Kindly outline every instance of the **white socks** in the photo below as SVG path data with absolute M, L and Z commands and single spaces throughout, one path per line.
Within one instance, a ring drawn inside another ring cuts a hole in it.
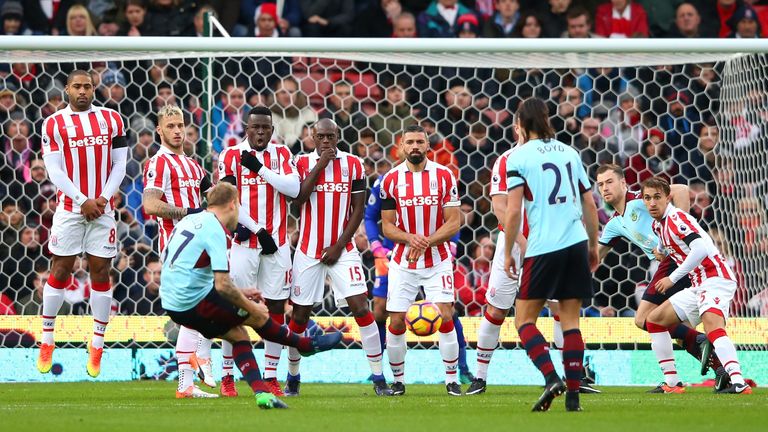
M 457 336 L 455 329 L 451 326 L 450 331 L 447 332 L 439 331 L 439 349 L 445 368 L 446 375 L 445 382 L 446 384 L 458 382 L 458 362 L 459 348 Z
M 680 382 L 676 369 L 673 350 L 672 340 L 667 328 L 651 323 L 647 323 L 646 326 L 651 338 L 651 347 L 657 358 L 660 367 L 664 375 L 664 379 L 667 385 L 674 386 Z
M 387 328 L 386 348 L 390 365 L 394 378 L 394 382 L 404 383 L 404 362 L 407 349 L 405 331 L 403 331 L 397 334 L 393 333 L 391 327 Z
M 55 288 L 49 284 L 52 280 L 56 285 L 57 283 L 51 276 L 45 285 L 43 290 L 42 315 L 42 344 L 54 345 L 54 332 L 56 317 L 64 300 L 64 287 L 60 288 Z
M 478 329 L 477 338 L 477 377 L 487 381 L 487 373 L 490 361 L 497 346 L 499 338 L 501 325 L 490 321 L 494 319 L 486 314 L 481 321 Z

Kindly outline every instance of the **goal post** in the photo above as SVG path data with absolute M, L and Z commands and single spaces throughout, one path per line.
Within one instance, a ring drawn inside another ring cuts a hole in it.
M 22 37 L 0 37 L 0 86 L 0 97 L 13 95 L 0 106 L 6 155 L 39 153 L 41 119 L 63 105 L 47 103 L 62 97 L 65 75 L 76 67 L 90 70 L 96 83 L 96 103 L 116 108 L 126 120 L 132 155 L 121 191 L 118 235 L 121 246 L 113 274 L 115 316 L 106 333 L 107 345 L 116 348 L 167 349 L 175 338 L 175 328 L 159 308 L 155 283 L 143 264 L 155 256 L 157 226 L 141 212 L 142 170 L 145 160 L 158 149 L 154 130 L 157 107 L 169 102 L 180 105 L 189 119 L 188 148 L 215 170 L 218 153 L 243 137 L 243 113 L 254 104 L 271 107 L 278 139 L 297 154 L 314 149 L 307 128 L 319 118 L 333 118 L 341 127 L 343 149 L 363 157 L 370 184 L 397 161 L 396 145 L 401 129 L 416 122 L 425 125 L 432 135 L 433 156 L 453 169 L 459 180 L 464 218 L 456 257 L 457 305 L 470 347 L 474 346 L 487 286 L 488 268 L 498 230 L 488 190 L 493 161 L 515 141 L 511 115 L 521 100 L 534 95 L 547 101 L 558 139 L 578 149 L 593 181 L 597 165 L 613 161 L 624 166 L 632 187 L 649 175 L 661 175 L 690 187 L 694 217 L 705 225 L 739 276 L 739 290 L 732 306 L 728 330 L 741 350 L 765 355 L 768 338 L 768 141 L 768 40 L 552 39 L 462 39 L 186 38 Z M 53 203 L 48 183 L 33 170 L 33 158 L 23 167 L 6 171 L 2 186 L 4 221 L 0 252 L 0 307 L 15 314 L 0 315 L 0 358 L 11 348 L 32 347 L 41 332 L 39 287 L 48 269 L 47 241 Z M 584 340 L 594 352 L 617 350 L 629 359 L 650 342 L 646 334 L 634 327 L 634 314 L 653 265 L 635 248 L 620 242 L 595 275 L 595 298 L 584 306 Z M 90 332 L 87 301 L 89 283 L 85 269 L 79 267 L 57 324 L 56 339 L 62 347 L 81 347 Z M 347 332 L 350 340 L 359 340 L 354 320 L 327 295 L 314 314 L 322 326 Z M 362 227 L 354 239 L 363 256 L 371 289 L 374 282 L 374 260 Z M 502 330 L 502 347 L 513 348 L 520 341 L 510 319 Z M 298 210 L 291 208 L 288 231 L 295 235 L 298 225 Z M 410 344 L 431 347 L 433 340 L 409 335 Z M 543 333 L 551 341 L 552 321 L 542 318 Z M 612 214 L 601 204 L 601 227 Z

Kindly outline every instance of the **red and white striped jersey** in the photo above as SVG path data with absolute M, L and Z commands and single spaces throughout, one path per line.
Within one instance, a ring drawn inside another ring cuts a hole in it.
M 192 158 L 185 155 L 178 155 L 162 145 L 157 153 L 146 163 L 143 177 L 144 189 L 157 189 L 163 192 L 162 201 L 176 207 L 185 208 L 198 208 L 202 206 L 200 185 L 205 173 L 202 167 Z M 173 229 L 178 220 L 158 218 L 160 239 L 158 251 L 162 252 Z
M 496 195 L 508 195 L 507 172 L 507 158 L 520 147 L 516 146 L 508 150 L 498 157 L 494 164 L 491 172 L 492 174 L 490 190 L 489 194 L 492 197 Z M 524 236 L 527 237 L 528 231 L 527 216 L 526 216 L 524 207 L 521 208 L 523 220 L 520 229 Z M 503 225 L 504 221 L 498 221 L 498 229 L 503 232 L 504 228 Z
M 74 112 L 69 105 L 44 119 L 42 133 L 42 145 L 43 155 L 61 152 L 64 165 L 63 169 L 69 178 L 82 194 L 93 200 L 100 196 L 112 169 L 111 152 L 114 138 L 125 136 L 124 122 L 120 114 L 111 109 L 92 105 L 88 110 L 81 112 Z M 57 191 L 57 211 L 66 211 L 80 214 L 80 207 L 71 198 Z M 111 196 L 105 212 L 110 211 L 115 207 Z
M 269 143 L 263 152 L 259 152 L 252 149 L 246 140 L 237 145 L 223 150 L 219 157 L 219 179 L 229 176 L 235 177 L 240 194 L 240 205 L 247 210 L 249 214 L 256 223 L 263 226 L 273 237 L 278 246 L 284 245 L 287 241 L 287 217 L 288 213 L 287 198 L 257 173 L 241 165 L 241 152 L 245 150 L 251 152 L 261 161 L 265 168 L 282 175 L 297 175 L 291 152 L 286 145 Z M 255 248 L 259 247 L 257 236 L 253 235 L 247 242 L 235 242 L 246 247 Z
M 679 267 L 691 251 L 684 239 L 693 234 L 698 234 L 705 242 L 707 249 L 707 255 L 702 261 L 689 275 L 693 286 L 700 286 L 707 278 L 718 277 L 736 281 L 735 275 L 730 267 L 709 236 L 691 215 L 669 204 L 661 222 L 654 220 L 653 229 L 660 240 L 661 246 L 665 248 Z
M 460 206 L 456 179 L 448 168 L 427 159 L 424 170 L 420 172 L 411 172 L 404 161 L 386 173 L 381 182 L 380 196 L 384 200 L 393 200 L 396 212 L 396 227 L 408 233 L 430 236 L 444 224 L 443 208 Z M 397 264 L 410 269 L 430 268 L 439 264 L 443 261 L 452 258 L 448 241 L 429 249 L 415 262 L 406 262 L 408 246 L 396 242 L 391 259 Z
M 306 202 L 301 205 L 300 214 L 301 221 L 299 243 L 300 250 L 308 256 L 317 259 L 321 258 L 323 249 L 335 244 L 348 224 L 351 213 L 351 202 L 353 181 L 365 181 L 365 175 L 362 160 L 358 157 L 342 151 L 337 151 L 336 159 L 330 161 L 318 178 L 315 188 Z M 317 163 L 319 155 L 316 151 L 309 154 L 301 155 L 296 158 L 296 166 L 300 179 L 304 180 Z M 346 250 L 351 252 L 355 247 L 351 240 L 346 246 Z M 356 193 L 366 193 L 364 188 Z

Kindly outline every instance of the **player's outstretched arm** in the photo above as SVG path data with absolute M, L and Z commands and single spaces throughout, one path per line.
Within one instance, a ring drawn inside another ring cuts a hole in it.
M 690 211 L 690 201 L 689 188 L 687 185 L 679 184 L 671 184 L 670 187 L 670 193 L 672 198 L 672 202 L 674 206 L 686 212 Z
M 429 242 L 429 246 L 435 246 L 451 240 L 458 231 L 459 231 L 460 227 L 461 214 L 458 206 L 448 206 L 443 208 L 444 223 L 433 234 L 428 237 Z
M 145 212 L 149 215 L 151 215 L 165 219 L 181 219 L 188 214 L 187 209 L 180 207 L 173 206 L 162 200 L 164 194 L 161 190 L 153 188 L 148 188 L 143 191 L 142 198 L 142 204 Z

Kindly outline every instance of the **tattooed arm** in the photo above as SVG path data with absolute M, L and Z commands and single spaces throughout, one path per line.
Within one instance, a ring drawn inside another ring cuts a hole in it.
M 182 218 L 188 214 L 187 209 L 170 205 L 162 200 L 164 194 L 160 189 L 148 188 L 143 191 L 143 207 L 146 214 L 156 216 L 165 219 L 173 219 L 177 220 Z

